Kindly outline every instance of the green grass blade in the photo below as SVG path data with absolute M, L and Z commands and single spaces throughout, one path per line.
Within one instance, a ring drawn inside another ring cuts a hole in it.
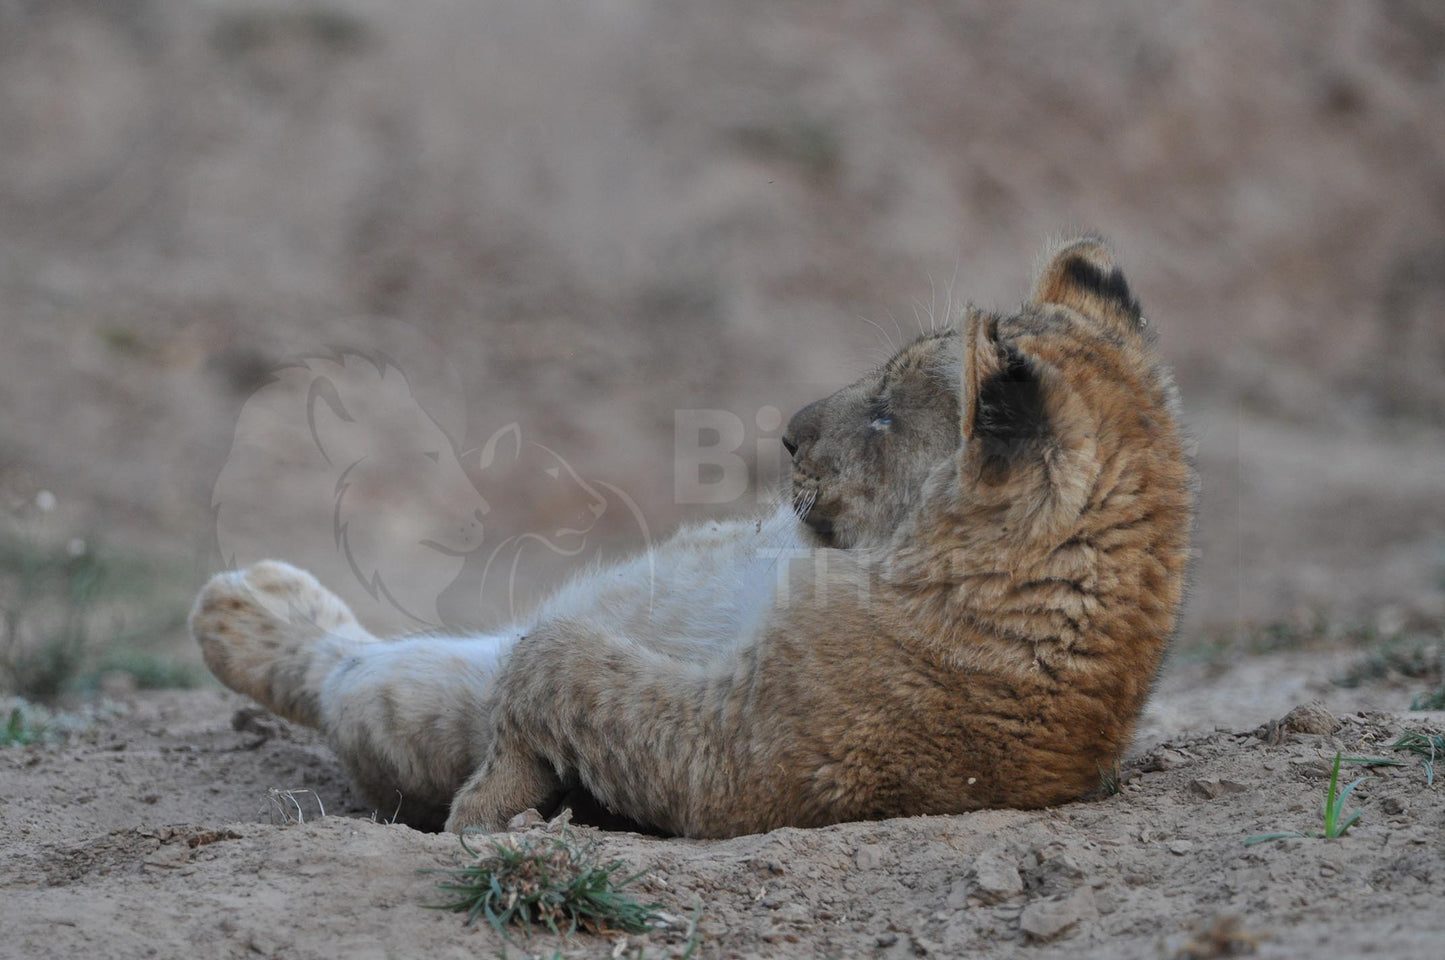
M 1337 809 L 1342 809 L 1347 798 L 1366 778 L 1362 777 L 1357 779 L 1347 786 L 1340 794 L 1336 800 L 1335 804 Z
M 1338 783 L 1339 770 L 1341 763 L 1341 755 L 1337 752 L 1332 768 L 1329 784 L 1324 803 L 1324 817 L 1326 834 L 1330 833 L 1333 819 L 1338 812 L 1335 802 Z
M 1434 777 L 1433 764 L 1438 755 L 1445 754 L 1445 736 L 1425 734 L 1406 730 L 1397 740 L 1388 745 L 1389 749 L 1407 751 L 1421 756 L 1427 779 L 1427 786 L 1432 787 Z
M 1382 757 L 1373 757 L 1363 756 L 1361 757 L 1341 757 L 1341 763 L 1349 763 L 1362 764 L 1368 766 L 1404 766 L 1405 762 L 1396 758 Z
M 1244 842 L 1246 846 L 1252 846 L 1261 843 L 1285 839 L 1298 838 L 1308 838 L 1308 834 L 1296 832 L 1281 832 L 1261 835 L 1257 835 L 1246 838 Z
M 1343 823 L 1338 826 L 1337 831 L 1329 839 L 1334 839 L 1343 836 L 1348 829 L 1359 819 L 1362 814 L 1363 810 L 1355 810 Z

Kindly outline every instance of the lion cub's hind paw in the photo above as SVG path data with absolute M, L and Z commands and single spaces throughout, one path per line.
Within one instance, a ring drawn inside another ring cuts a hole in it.
M 447 832 L 462 834 L 468 832 L 498 833 L 506 832 L 511 818 L 494 811 L 484 811 L 464 801 L 460 803 L 454 800 L 443 829 Z
M 190 616 L 190 630 L 202 649 L 204 659 L 215 676 L 232 689 L 251 696 L 274 711 L 305 722 L 314 722 L 307 709 L 297 716 L 297 685 L 305 682 L 314 642 L 330 635 L 355 640 L 370 639 L 344 602 L 323 587 L 311 574 L 283 562 L 263 561 L 243 570 L 216 575 L 203 587 Z
M 550 808 L 553 801 L 561 796 L 562 786 L 554 770 L 541 758 L 523 750 L 507 750 L 495 744 L 493 751 L 478 771 L 474 772 L 453 797 L 445 829 L 458 834 L 471 829 L 486 832 L 504 832 L 515 815 L 529 808 Z

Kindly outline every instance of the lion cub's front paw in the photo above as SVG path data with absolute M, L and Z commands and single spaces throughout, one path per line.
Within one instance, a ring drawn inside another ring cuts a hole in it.
M 277 684 L 303 669 L 309 646 L 327 634 L 360 640 L 368 637 L 344 602 L 323 587 L 311 574 L 283 562 L 262 561 L 244 570 L 216 575 L 203 587 L 190 616 L 190 627 L 213 674 L 231 689 L 247 694 L 277 712 L 286 712 L 284 701 L 299 691 L 277 690 Z

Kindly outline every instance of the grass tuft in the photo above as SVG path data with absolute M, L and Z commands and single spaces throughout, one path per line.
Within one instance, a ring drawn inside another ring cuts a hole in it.
M 63 692 L 82 666 L 91 632 L 91 614 L 106 578 L 107 568 L 94 551 L 83 547 L 78 550 L 38 542 L 0 529 L 0 671 L 6 688 L 32 700 L 53 701 Z
M 1124 778 L 1120 762 L 1116 758 L 1108 769 L 1101 764 L 1096 764 L 1100 779 L 1100 790 L 1103 796 L 1115 796 L 1121 794 Z
M 129 675 L 139 690 L 194 689 L 202 684 L 204 677 L 199 668 L 192 664 L 176 658 L 143 651 L 130 650 L 114 652 L 103 659 L 97 669 L 96 673 L 119 672 Z
M 39 742 L 44 738 L 46 730 L 44 723 L 25 710 L 22 706 L 17 705 L 12 708 L 7 722 L 0 730 L 0 747 L 25 746 Z
M 1389 749 L 1407 751 L 1421 756 L 1426 775 L 1427 786 L 1433 787 L 1433 765 L 1438 756 L 1445 755 L 1445 736 L 1406 731 L 1394 743 L 1387 745 Z
M 51 706 L 68 694 L 95 692 L 102 674 L 116 669 L 129 673 L 140 688 L 194 686 L 203 678 L 197 668 L 150 651 L 183 630 L 194 575 L 175 565 L 129 555 L 123 558 L 81 538 L 67 538 L 53 517 L 0 517 L 0 692 Z
M 1358 820 L 1363 812 L 1358 809 L 1347 815 L 1344 812 L 1344 805 L 1350 794 L 1364 781 L 1364 777 L 1357 778 L 1342 790 L 1338 790 L 1339 772 L 1343 758 L 1337 752 L 1333 765 L 1329 783 L 1323 806 L 1323 831 L 1273 833 L 1248 837 L 1245 841 L 1246 846 L 1277 840 L 1298 838 L 1339 839 Z
M 62 743 L 76 736 L 86 734 L 97 726 L 124 714 L 126 709 L 125 705 L 103 698 L 88 700 L 69 710 L 55 710 L 20 697 L 0 696 L 0 748 Z
M 1445 654 L 1445 648 L 1438 637 L 1420 633 L 1409 633 L 1395 635 L 1374 643 L 1333 680 L 1337 685 L 1347 688 L 1354 688 L 1365 684 L 1399 678 L 1417 680 L 1438 680 L 1442 675 L 1442 658 Z
M 481 917 L 506 938 L 508 926 L 521 926 L 529 936 L 537 925 L 557 935 L 579 931 L 601 934 L 617 932 L 636 933 L 648 930 L 657 916 L 657 905 L 640 903 L 623 890 L 642 875 L 618 876 L 625 867 L 619 860 L 605 866 L 596 862 L 594 845 L 579 843 L 565 831 L 559 836 L 521 838 L 510 835 L 488 841 L 489 851 L 473 850 L 464 834 L 459 840 L 473 862 L 447 873 L 447 879 L 437 886 L 453 899 L 433 908 L 466 914 L 469 925 Z
M 1411 701 L 1410 710 L 1415 711 L 1422 711 L 1445 710 L 1445 685 L 1435 690 L 1416 695 Z
M 288 40 L 301 42 L 321 51 L 336 53 L 354 53 L 364 45 L 367 39 L 366 26 L 362 21 L 344 10 L 315 5 L 292 10 L 288 4 L 286 8 L 249 10 L 225 14 L 212 31 L 209 39 L 212 50 L 229 59 L 246 57 Z

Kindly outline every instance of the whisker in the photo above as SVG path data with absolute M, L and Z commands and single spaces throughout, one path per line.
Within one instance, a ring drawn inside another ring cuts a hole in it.
M 888 318 L 893 325 L 898 336 L 898 340 L 901 344 L 906 338 L 902 330 L 898 320 L 892 310 L 887 310 Z
M 937 290 L 935 282 L 930 271 L 925 274 L 928 278 L 930 287 L 930 296 L 927 311 L 929 322 L 929 329 L 926 333 L 932 333 L 935 328 L 935 318 L 938 304 L 937 295 Z
M 874 328 L 882 338 L 884 345 L 888 347 L 891 352 L 897 352 L 898 347 L 893 342 L 891 337 L 881 325 L 865 316 L 861 315 L 857 315 L 857 319 L 861 320 Z
M 954 270 L 948 285 L 948 310 L 944 321 L 949 324 L 954 324 L 955 306 L 954 293 L 961 264 L 961 255 L 956 251 Z
M 926 333 L 923 326 L 921 309 L 921 304 L 915 300 L 912 306 L 913 311 L 920 336 Z

